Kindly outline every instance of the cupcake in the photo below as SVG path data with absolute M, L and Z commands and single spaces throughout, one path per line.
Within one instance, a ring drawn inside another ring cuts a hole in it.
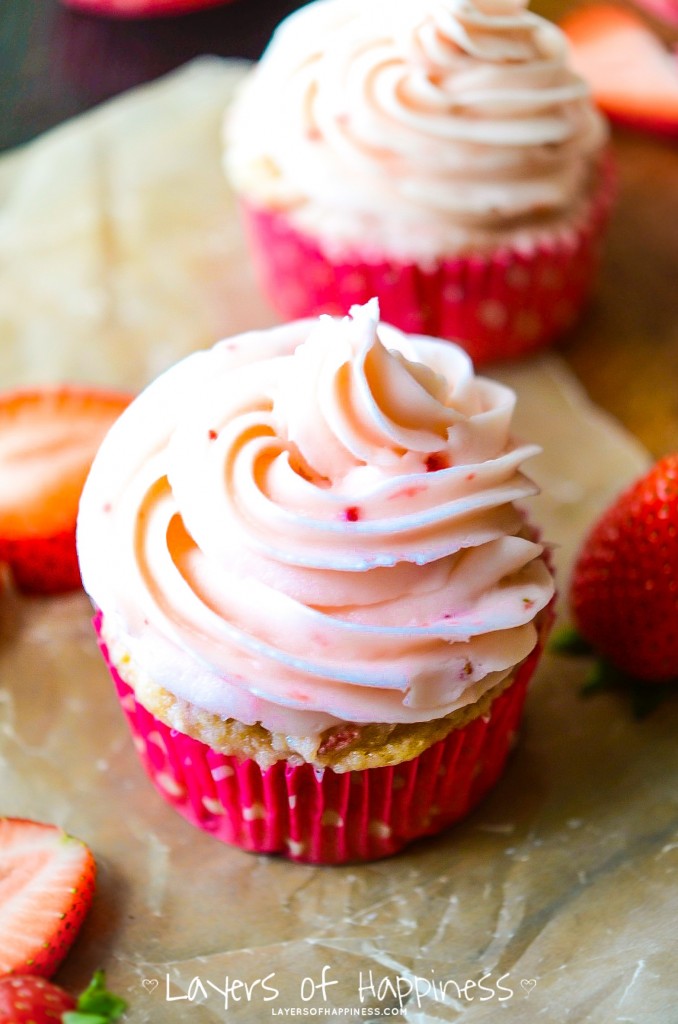
M 344 312 L 378 294 L 383 319 L 407 331 L 460 340 L 476 363 L 522 355 L 546 345 L 574 323 L 590 290 L 611 197 L 611 175 L 605 123 L 593 106 L 585 83 L 568 68 L 566 39 L 557 26 L 528 11 L 520 0 L 319 0 L 300 9 L 280 25 L 259 64 L 247 77 L 226 121 L 225 165 L 242 207 L 244 223 L 263 290 L 284 318 Z
M 549 624 L 554 585 L 543 548 L 520 505 L 537 490 L 519 467 L 539 449 L 514 442 L 509 434 L 515 395 L 504 386 L 474 375 L 469 357 L 451 342 L 406 334 L 380 321 L 376 300 L 342 318 L 323 316 L 231 338 L 182 360 L 142 392 L 114 425 L 98 453 L 83 492 L 78 523 L 78 549 L 84 584 L 95 606 L 99 641 L 146 769 L 161 795 L 196 826 L 242 848 L 318 863 L 357 861 L 391 855 L 416 838 L 439 831 L 467 814 L 499 778 L 515 735 L 527 686 Z

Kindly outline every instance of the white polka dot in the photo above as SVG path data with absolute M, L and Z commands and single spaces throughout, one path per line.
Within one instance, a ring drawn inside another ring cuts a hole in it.
M 288 801 L 289 807 L 293 810 L 296 806 L 297 802 L 297 796 L 295 795 L 290 795 Z
M 389 838 L 392 833 L 390 826 L 385 822 L 376 819 L 369 821 L 368 830 L 371 835 L 378 838 L 385 839 Z
M 266 808 L 261 803 L 256 803 L 248 807 L 243 808 L 242 813 L 244 820 L 249 821 L 266 818 Z
M 120 699 L 121 707 L 125 710 L 129 712 L 133 712 L 136 707 L 136 702 L 135 698 L 133 694 L 128 694 Z
M 287 838 L 286 842 L 290 853 L 293 856 L 300 856 L 304 852 L 305 848 L 305 844 L 302 842 L 296 841 L 291 838 Z
M 321 825 L 340 828 L 344 826 L 344 819 L 336 811 L 330 810 L 326 810 L 323 814 L 321 820 Z
M 158 731 L 152 731 L 147 734 L 146 738 L 147 744 L 151 743 L 159 747 L 164 752 L 166 752 L 166 745 L 164 739 Z
M 508 314 L 504 305 L 497 300 L 489 299 L 480 304 L 478 315 L 479 320 L 486 326 L 493 329 L 501 329 L 506 323 Z
M 202 804 L 208 812 L 214 815 L 221 815 L 225 814 L 225 810 L 221 802 L 217 799 L 206 796 L 202 798 Z
M 186 794 L 185 788 L 172 776 L 166 773 L 160 772 L 155 775 L 155 782 L 170 795 L 176 798 L 185 798 Z
M 228 765 L 215 766 L 211 771 L 211 775 L 216 782 L 227 778 L 233 777 L 235 773 L 233 769 Z

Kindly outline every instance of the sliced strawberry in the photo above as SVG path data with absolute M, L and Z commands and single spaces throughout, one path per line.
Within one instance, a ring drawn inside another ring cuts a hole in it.
M 0 561 L 9 564 L 18 587 L 29 592 L 54 592 L 79 587 L 80 581 L 75 546 L 75 525 L 80 494 L 95 453 L 108 429 L 131 400 L 132 395 L 86 387 L 56 386 L 0 393 Z
M 571 65 L 589 83 L 595 100 L 610 117 L 618 122 L 671 135 L 678 135 L 678 62 L 639 16 L 608 3 L 581 7 L 565 17 L 560 23 L 571 44 Z
M 58 986 L 36 975 L 14 975 L 0 978 L 0 1024 L 54 1024 L 57 1020 L 66 1024 L 109 1024 L 119 1019 L 126 1009 L 126 1002 L 105 988 L 105 977 L 103 971 L 97 971 L 88 987 L 77 999 Z
M 131 18 L 141 18 L 184 14 L 199 10 L 222 5 L 229 0 L 62 0 L 67 6 L 90 13 L 116 17 Z
M 84 843 L 68 835 L 58 827 L 20 819 L 0 818 L 0 976 L 7 974 L 28 973 L 49 977 L 55 972 L 74 940 L 91 904 L 94 892 L 96 869 L 92 853 Z

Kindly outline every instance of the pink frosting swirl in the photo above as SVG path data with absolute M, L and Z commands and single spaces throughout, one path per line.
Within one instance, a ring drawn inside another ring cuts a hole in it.
M 525 0 L 318 0 L 301 8 L 280 26 L 258 66 L 251 73 L 228 118 L 225 163 L 235 187 L 256 203 L 286 210 L 295 224 L 338 252 L 368 245 L 399 256 L 432 257 L 472 245 L 495 245 L 502 232 L 549 227 L 569 219 L 590 193 L 593 171 L 606 138 L 604 121 L 593 105 L 587 85 L 568 66 L 566 39 L 556 25 L 526 10 Z
M 293 734 L 315 733 L 339 721 L 415 722 L 440 717 L 473 700 L 506 676 L 536 645 L 535 617 L 551 598 L 554 586 L 537 544 L 521 535 L 524 519 L 516 504 L 537 490 L 520 471 L 520 464 L 539 449 L 512 443 L 509 433 L 515 395 L 503 386 L 475 376 L 469 358 L 451 343 L 407 335 L 379 322 L 375 300 L 343 320 L 326 317 L 239 336 L 183 360 L 144 391 L 116 423 L 99 451 L 82 497 L 77 537 L 84 583 L 94 602 L 128 640 L 134 659 L 166 689 L 214 713 Z

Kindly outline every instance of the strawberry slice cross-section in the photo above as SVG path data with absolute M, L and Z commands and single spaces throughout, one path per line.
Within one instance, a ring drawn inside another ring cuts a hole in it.
M 80 494 L 94 456 L 107 431 L 131 400 L 131 394 L 86 387 L 53 386 L 0 393 L 0 563 L 8 564 L 18 588 L 27 592 L 51 593 L 78 588 L 80 581 L 75 544 L 75 528 Z
M 623 124 L 672 136 L 678 136 L 678 58 L 664 47 L 663 42 L 639 16 L 614 4 L 594 4 L 576 9 L 559 23 L 570 41 L 572 67 L 589 83 L 595 100 L 611 119 Z
M 34 975 L 49 977 L 54 973 L 71 946 L 90 907 L 94 893 L 96 870 L 94 858 L 88 847 L 56 826 L 13 818 L 0 818 L 0 975 L 29 972 Z

